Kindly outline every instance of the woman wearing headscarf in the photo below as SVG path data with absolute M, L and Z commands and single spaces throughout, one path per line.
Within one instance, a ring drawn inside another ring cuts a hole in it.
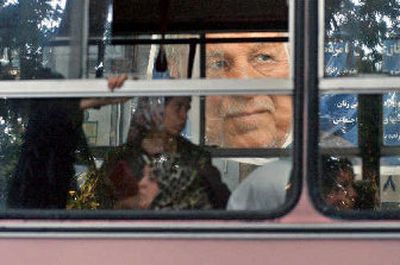
M 136 107 L 133 114 L 127 143 L 110 154 L 103 168 L 106 177 L 109 181 L 114 199 L 114 208 L 162 209 L 180 210 L 189 209 L 209 209 L 224 208 L 229 196 L 229 190 L 221 180 L 219 172 L 211 163 L 211 159 L 209 153 L 182 137 L 181 133 L 185 126 L 191 101 L 190 97 L 142 97 L 136 99 Z

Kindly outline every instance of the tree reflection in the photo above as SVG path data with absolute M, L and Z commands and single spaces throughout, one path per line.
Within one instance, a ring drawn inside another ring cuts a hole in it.
M 400 7 L 400 0 L 325 0 L 325 43 L 341 41 L 350 43 L 354 48 L 358 58 L 358 71 L 364 73 L 373 73 L 380 70 L 382 61 L 382 54 L 385 40 L 391 38 L 398 37 L 400 26 L 400 20 L 398 19 Z

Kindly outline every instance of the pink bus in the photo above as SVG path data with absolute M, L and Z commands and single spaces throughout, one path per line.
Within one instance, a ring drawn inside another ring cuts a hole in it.
M 400 81 L 399 0 L 387 0 L 271 0 L 267 1 L 199 0 L 188 1 L 88 0 L 9 1 L 0 1 L 0 250 L 3 264 L 255 264 L 396 264 L 400 230 L 397 220 L 400 216 L 400 157 L 397 153 L 400 145 Z

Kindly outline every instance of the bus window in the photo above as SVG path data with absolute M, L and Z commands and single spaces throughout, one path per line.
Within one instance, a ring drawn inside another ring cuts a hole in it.
M 355 218 L 385 216 L 383 209 L 397 212 L 399 199 L 397 188 L 398 182 L 397 171 L 400 165 L 396 150 L 399 143 L 396 135 L 399 129 L 398 116 L 398 88 L 397 81 L 399 58 L 397 54 L 397 9 L 383 1 L 325 1 L 323 6 L 325 23 L 320 27 L 319 61 L 320 92 L 319 99 L 318 135 L 319 139 L 319 167 L 314 169 L 318 172 L 316 198 L 321 210 L 330 214 Z
M 287 192 L 290 188 L 291 161 L 289 151 L 283 149 L 281 152 L 261 149 L 256 152 L 251 149 L 230 149 L 200 148 L 190 143 L 190 127 L 186 127 L 184 135 L 177 135 L 185 126 L 184 121 L 169 117 L 170 108 L 175 116 L 176 111 L 172 107 L 183 105 L 188 110 L 191 101 L 190 97 L 179 97 L 153 98 L 144 104 L 143 99 L 136 98 L 128 102 L 121 110 L 122 118 L 118 119 L 112 116 L 108 106 L 90 112 L 82 112 L 79 105 L 89 99 L 19 99 L 3 100 L 7 115 L 3 114 L 2 125 L 4 131 L 2 146 L 4 151 L 2 173 L 3 207 L 22 209 L 36 208 L 51 209 L 118 209 L 133 208 L 140 209 L 144 207 L 175 210 L 198 209 L 262 210 L 276 210 L 285 204 Z M 164 116 L 161 123 L 154 127 L 149 127 L 158 120 L 146 120 L 147 115 L 158 111 Z M 121 144 L 114 145 L 119 139 L 111 133 L 113 123 L 121 132 Z M 146 196 L 155 196 L 151 200 L 158 198 L 152 205 L 142 205 L 139 200 L 145 200 Z M 200 191 L 207 191 L 196 197 L 190 193 L 196 188 Z M 106 101 L 119 102 L 126 98 L 111 98 Z M 208 186 L 204 186 L 198 180 L 205 178 Z M 149 195 L 146 191 L 155 188 L 155 194 Z M 213 155 L 213 166 L 206 149 Z M 267 175 L 271 181 L 263 181 Z M 194 205 L 186 205 L 189 200 Z M 182 189 L 180 196 L 177 191 Z M 100 99 L 93 99 L 94 103 Z
M 0 204 L 4 214 L 16 210 L 16 216 L 27 216 L 27 210 L 32 209 L 56 211 L 56 216 L 43 211 L 28 211 L 34 216 L 47 217 L 52 216 L 77 218 L 94 217 L 121 218 L 121 209 L 125 218 L 223 218 L 269 218 L 284 214 L 294 203 L 299 193 L 299 176 L 293 168 L 293 154 L 302 150 L 293 148 L 294 128 L 295 120 L 291 66 L 294 54 L 291 50 L 286 1 L 272 1 L 266 10 L 264 1 L 254 1 L 261 9 L 243 5 L 244 9 L 226 13 L 220 17 L 211 15 L 191 30 L 186 28 L 205 10 L 214 10 L 214 1 L 202 6 L 195 1 L 194 12 L 184 13 L 186 3 L 170 2 L 165 12 L 161 6 L 153 10 L 147 4 L 138 15 L 121 0 L 114 4 L 110 1 L 54 1 L 39 7 L 32 3 L 7 3 L 1 11 L 10 27 L 1 38 L 0 91 L 3 95 L 0 112 L 1 158 L 0 180 L 1 194 Z M 261 23 L 248 24 L 248 28 L 239 27 L 236 19 L 239 11 Z M 21 14 L 28 23 L 22 27 L 14 26 L 11 14 Z M 157 23 L 142 15 L 147 12 L 154 14 Z M 209 23 L 219 19 L 221 23 L 212 28 Z M 276 6 L 276 12 L 271 13 L 271 6 Z

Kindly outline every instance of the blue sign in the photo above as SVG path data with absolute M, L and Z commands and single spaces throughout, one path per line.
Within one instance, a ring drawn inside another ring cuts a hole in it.
M 348 42 L 344 42 L 328 42 L 325 47 L 324 59 L 325 61 L 325 76 L 332 77 L 342 76 L 356 73 L 356 68 L 355 70 L 356 63 L 354 54 L 352 44 Z
M 350 145 L 357 145 L 357 134 L 358 130 L 357 125 L 357 109 L 358 103 L 357 96 L 353 94 L 328 94 L 320 96 L 320 121 L 321 139 L 322 141 L 333 136 L 345 140 Z M 329 42 L 326 44 L 324 57 L 325 61 L 325 76 L 330 77 L 336 77 L 348 75 L 356 73 L 355 66 L 355 57 L 351 43 L 340 41 L 338 42 Z
M 386 145 L 400 145 L 400 96 L 398 92 L 391 92 L 383 95 L 383 143 Z
M 392 92 L 383 95 L 383 143 L 386 145 L 400 145 L 400 94 L 397 92 Z M 384 47 L 383 58 L 382 71 L 390 75 L 398 75 L 400 72 L 400 40 L 393 39 L 389 39 L 384 41 Z
M 357 134 L 358 130 L 357 125 L 357 111 L 358 101 L 356 95 L 346 94 L 338 94 L 336 95 L 322 95 L 320 98 L 320 123 L 321 137 L 322 141 L 325 139 L 333 136 L 338 137 L 346 141 L 350 145 L 357 145 Z M 342 144 L 340 141 L 338 144 Z
M 391 75 L 396 75 L 400 74 L 400 40 L 393 39 L 389 39 L 384 41 L 384 47 L 383 58 L 382 71 Z
M 357 123 L 357 108 L 358 102 L 356 94 L 331 94 L 320 96 L 320 128 L 322 136 L 337 136 L 341 137 L 352 144 L 357 145 L 357 136 L 358 132 Z M 336 43 L 327 43 L 325 50 L 325 75 L 329 77 L 337 77 L 350 74 L 355 72 L 355 55 L 352 51 L 350 44 L 342 42 Z M 400 96 L 399 92 L 383 93 L 383 143 L 386 145 L 400 145 Z M 384 49 L 382 71 L 391 75 L 400 74 L 400 40 L 386 40 L 384 43 Z

